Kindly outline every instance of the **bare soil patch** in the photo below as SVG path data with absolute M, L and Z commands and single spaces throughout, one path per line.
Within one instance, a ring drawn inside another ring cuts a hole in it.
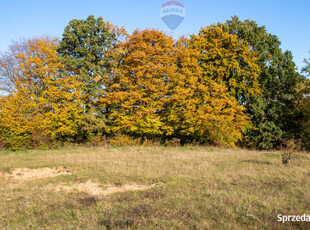
M 82 183 L 67 185 L 62 184 L 55 186 L 57 187 L 48 186 L 49 189 L 54 189 L 57 191 L 75 192 L 74 191 L 84 192 L 90 195 L 95 196 L 107 196 L 107 195 L 119 192 L 134 191 L 145 190 L 161 185 L 160 183 L 149 185 L 130 184 L 119 186 L 112 185 L 110 184 L 102 188 L 100 184 L 99 183 L 95 183 L 91 181 L 87 181 L 86 183 Z
M 68 170 L 63 167 L 55 168 L 50 168 L 46 167 L 44 168 L 31 169 L 29 168 L 18 168 L 14 169 L 11 173 L 7 173 L 3 175 L 7 178 L 9 178 L 15 180 L 22 181 L 26 180 L 39 179 L 52 177 L 56 177 L 62 175 L 71 175 L 72 173 Z

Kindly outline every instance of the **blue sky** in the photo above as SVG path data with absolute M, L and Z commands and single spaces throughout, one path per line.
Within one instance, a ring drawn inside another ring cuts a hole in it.
M 135 29 L 155 28 L 170 33 L 169 29 L 161 20 L 159 16 L 159 7 L 167 1 L 163 0 L 55 0 L 0 0 L 0 52 L 5 51 L 12 40 L 18 40 L 21 38 L 28 38 L 45 35 L 61 37 L 64 28 L 71 19 L 85 19 L 89 15 L 101 16 L 107 21 L 120 26 L 125 25 L 126 29 L 131 32 Z M 237 15 L 242 20 L 249 19 L 254 20 L 260 25 L 265 25 L 268 32 L 277 35 L 282 42 L 282 49 L 292 51 L 296 63 L 299 69 L 304 66 L 303 59 L 309 57 L 310 43 L 310 0 L 281 0 L 178 0 L 186 7 L 187 15 L 185 20 L 176 30 L 173 35 L 176 39 L 181 35 L 197 34 L 200 28 L 219 22 L 224 22 L 232 16 Z

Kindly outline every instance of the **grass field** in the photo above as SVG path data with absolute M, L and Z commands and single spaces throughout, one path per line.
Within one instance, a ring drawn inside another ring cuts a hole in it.
M 288 165 L 282 165 L 280 152 L 266 152 L 199 147 L 127 147 L 87 148 L 78 147 L 58 150 L 17 152 L 0 152 L 0 229 L 310 229 L 310 222 L 291 222 L 281 223 L 277 221 L 277 215 L 310 215 L 310 156 L 302 153 L 295 154 L 293 161 Z M 48 168 L 57 170 L 55 174 L 40 176 L 37 170 Z M 25 172 L 15 170 L 26 168 L 35 173 L 34 177 L 25 178 Z M 85 185 L 93 186 L 94 192 L 79 189 Z M 59 189 L 60 184 L 65 189 Z

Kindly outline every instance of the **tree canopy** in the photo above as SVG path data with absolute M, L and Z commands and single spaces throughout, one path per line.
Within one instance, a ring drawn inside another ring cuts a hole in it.
M 93 140 L 107 140 L 116 136 L 130 138 L 142 144 L 143 140 L 158 140 L 162 143 L 175 142 L 182 144 L 196 143 L 230 147 L 240 146 L 261 149 L 279 148 L 285 141 L 294 140 L 301 142 L 303 147 L 310 149 L 309 100 L 309 91 L 310 59 L 305 61 L 305 66 L 302 73 L 298 73 L 291 51 L 281 51 L 279 38 L 267 32 L 265 27 L 250 20 L 240 21 L 238 17 L 203 28 L 197 33 L 176 40 L 163 32 L 154 29 L 136 30 L 130 35 L 125 30 L 105 21 L 100 17 L 89 16 L 86 20 L 71 20 L 60 39 L 46 37 L 21 40 L 12 44 L 7 52 L 0 55 L 0 90 L 6 94 L 0 97 L 0 144 L 14 150 L 25 148 L 50 148 L 55 143 L 73 142 L 78 143 L 89 142 Z
M 298 103 L 301 99 L 301 95 L 298 91 L 297 87 L 299 83 L 303 81 L 302 76 L 298 73 L 290 51 L 283 52 L 280 47 L 281 43 L 276 35 L 268 34 L 264 26 L 260 26 L 254 21 L 249 20 L 241 21 L 235 15 L 231 20 L 227 20 L 226 23 L 219 23 L 216 25 L 225 31 L 236 36 L 245 41 L 250 45 L 252 50 L 258 54 L 258 64 L 261 70 L 258 80 L 262 91 L 260 95 L 250 96 L 246 105 L 247 111 L 252 117 L 253 128 L 249 130 L 247 135 L 244 140 L 246 145 L 261 148 L 273 148 L 279 145 L 283 139 L 296 138 L 297 140 L 300 129 L 298 125 L 299 115 Z

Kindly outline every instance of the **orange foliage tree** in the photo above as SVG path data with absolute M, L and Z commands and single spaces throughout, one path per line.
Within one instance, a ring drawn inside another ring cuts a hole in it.
M 155 30 L 146 30 L 142 31 L 136 30 L 122 46 L 124 51 L 120 61 L 121 65 L 116 74 L 114 74 L 112 83 L 106 97 L 103 101 L 108 104 L 111 109 L 108 115 L 112 132 L 118 132 L 140 136 L 152 137 L 171 134 L 173 131 L 170 126 L 166 125 L 163 121 L 163 108 L 168 99 L 171 82 L 177 71 L 174 41 L 172 37 L 166 35 L 162 32 Z

